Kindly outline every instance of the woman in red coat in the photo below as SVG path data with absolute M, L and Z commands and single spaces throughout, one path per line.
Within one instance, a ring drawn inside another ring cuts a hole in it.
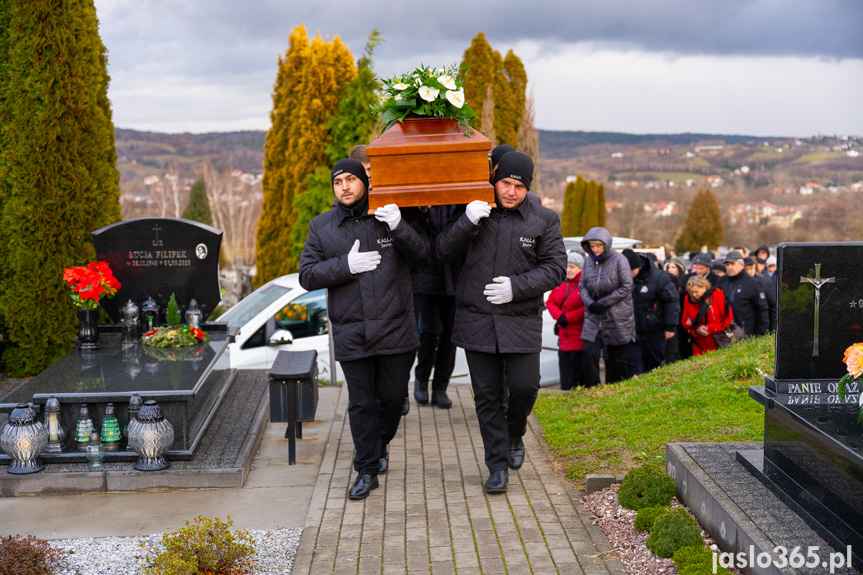
M 546 305 L 552 317 L 557 323 L 559 342 L 559 362 L 561 389 L 566 390 L 582 384 L 582 365 L 584 342 L 581 338 L 585 309 L 580 294 L 579 285 L 584 259 L 578 252 L 570 252 L 568 256 L 566 279 L 561 285 L 551 291 Z
M 693 355 L 700 355 L 719 348 L 712 334 L 723 331 L 733 320 L 733 313 L 730 306 L 726 306 L 724 293 L 720 290 L 712 288 L 709 281 L 696 275 L 689 279 L 686 286 L 687 294 L 684 300 L 681 322 L 692 338 L 693 348 Z

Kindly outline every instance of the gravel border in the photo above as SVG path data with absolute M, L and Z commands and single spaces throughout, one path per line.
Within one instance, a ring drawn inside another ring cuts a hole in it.
M 149 536 L 133 537 L 116 537 L 55 540 L 50 541 L 51 545 L 67 554 L 57 565 L 56 575 L 139 575 L 144 573 L 142 566 L 148 551 L 152 554 L 158 552 L 163 534 L 154 534 Z M 249 575 L 291 575 L 303 528 L 269 530 L 248 530 L 256 551 L 249 571 Z
M 635 530 L 633 524 L 637 513 L 619 506 L 617 495 L 620 484 L 615 484 L 609 487 L 584 496 L 582 500 L 584 506 L 591 514 L 592 523 L 598 526 L 607 537 L 612 548 L 617 550 L 627 575 L 673 575 L 678 573 L 678 569 L 672 560 L 658 557 L 648 550 L 645 544 L 649 533 Z M 714 550 L 718 549 L 714 541 L 702 528 L 701 533 L 706 545 Z M 733 574 L 740 575 L 738 570 L 732 568 L 728 570 Z M 671 507 L 681 507 L 674 498 Z

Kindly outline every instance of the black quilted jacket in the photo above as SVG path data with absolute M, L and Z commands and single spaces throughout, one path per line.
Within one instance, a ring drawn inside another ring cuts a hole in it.
M 541 349 L 543 294 L 561 283 L 565 277 L 566 253 L 561 234 L 561 224 L 557 214 L 537 203 L 524 200 L 518 208 L 511 210 L 496 208 L 476 225 L 469 220 L 462 209 L 448 228 L 436 240 L 436 256 L 444 261 L 453 261 L 464 255 L 464 264 L 459 273 L 456 298 L 457 308 L 452 341 L 464 349 L 489 353 L 538 353 Z M 513 290 L 513 301 L 500 305 L 491 304 L 483 293 L 485 286 L 498 276 L 509 276 Z
M 313 219 L 309 226 L 309 233 L 299 264 L 300 285 L 307 290 L 328 288 L 328 312 L 333 331 L 336 361 L 350 361 L 373 355 L 390 355 L 415 350 L 419 343 L 414 311 L 410 269 L 427 266 L 431 260 L 431 244 L 427 234 L 414 215 L 415 210 L 402 209 L 402 220 L 394 231 L 388 230 L 387 225 L 366 213 L 369 205 L 364 203 L 350 211 L 339 205 Z M 360 239 L 360 251 L 379 251 L 383 259 L 375 270 L 354 275 L 350 272 L 347 256 L 356 239 Z

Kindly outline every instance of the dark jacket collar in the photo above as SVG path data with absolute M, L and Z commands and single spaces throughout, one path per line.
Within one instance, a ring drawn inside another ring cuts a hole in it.
M 334 208 L 335 213 L 335 217 L 339 225 L 346 219 L 351 218 L 368 216 L 369 206 L 367 195 L 360 203 L 351 208 L 347 208 L 336 201 Z
M 517 208 L 509 209 L 502 207 L 499 203 L 495 209 L 502 213 L 504 212 L 517 213 L 521 215 L 523 219 L 527 218 L 529 214 L 531 201 L 526 197 Z

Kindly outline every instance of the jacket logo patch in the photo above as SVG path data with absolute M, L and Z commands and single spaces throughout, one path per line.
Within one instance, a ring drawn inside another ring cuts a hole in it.
M 524 237 L 520 237 L 521 247 L 524 247 L 531 248 L 535 247 L 536 239 L 534 238 Z
M 380 238 L 376 240 L 380 248 L 382 249 L 391 247 L 393 242 L 392 238 L 388 237 L 384 238 Z
M 648 286 L 645 285 L 644 287 L 643 285 L 640 291 L 642 293 L 648 293 L 649 289 L 648 290 Z

